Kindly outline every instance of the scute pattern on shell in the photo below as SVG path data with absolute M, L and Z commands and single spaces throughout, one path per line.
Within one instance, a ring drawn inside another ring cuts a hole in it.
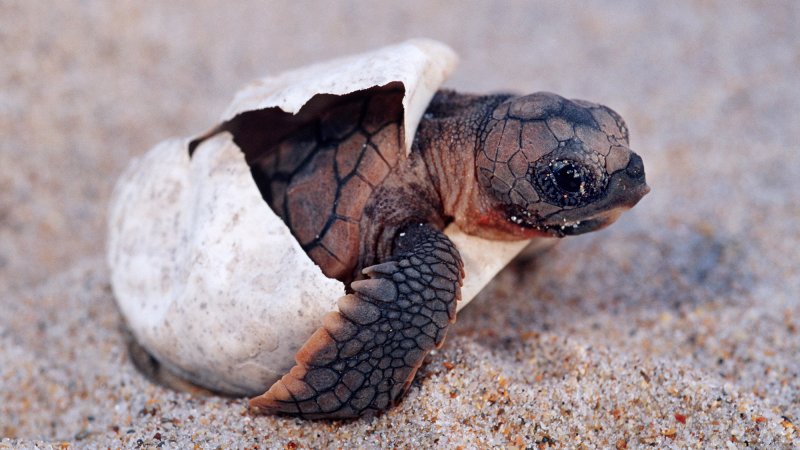
M 342 96 L 318 96 L 309 101 L 297 115 L 275 112 L 271 114 L 272 133 L 284 136 L 279 140 L 255 138 L 263 127 L 264 112 L 245 113 L 227 123 L 226 127 L 232 131 L 234 140 L 244 152 L 257 186 L 270 207 L 281 217 L 303 248 L 327 276 L 344 281 L 357 275 L 354 271 L 359 251 L 359 226 L 366 202 L 374 190 L 405 156 L 403 149 L 403 114 L 402 101 L 405 91 L 398 82 Z

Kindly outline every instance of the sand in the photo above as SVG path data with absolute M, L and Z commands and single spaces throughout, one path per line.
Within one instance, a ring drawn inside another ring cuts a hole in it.
M 791 1 L 756 4 L 739 2 L 583 3 L 409 1 L 395 7 L 359 2 L 303 4 L 292 2 L 85 2 L 3 2 L 0 9 L 0 304 L 0 447 L 323 448 L 327 447 L 510 448 L 800 448 L 800 242 L 800 125 L 800 4 Z M 211 125 L 240 85 L 251 79 L 336 55 L 361 51 L 419 35 L 445 41 L 460 53 L 463 62 L 446 86 L 472 92 L 546 90 L 608 104 L 627 118 L 634 149 L 643 156 L 652 193 L 608 230 L 564 240 L 549 254 L 508 267 L 461 315 L 445 346 L 430 357 L 401 406 L 377 417 L 349 422 L 311 422 L 251 414 L 245 400 L 178 393 L 151 383 L 128 361 L 125 327 L 113 301 L 103 255 L 107 204 L 113 183 L 129 160 L 164 138 L 193 134 Z

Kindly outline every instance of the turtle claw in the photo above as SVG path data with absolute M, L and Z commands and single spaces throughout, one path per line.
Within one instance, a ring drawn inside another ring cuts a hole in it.
M 367 267 L 362 270 L 363 275 L 372 276 L 374 274 L 391 275 L 398 271 L 397 263 L 394 261 L 390 261 L 383 263 Z
M 428 226 L 414 228 L 403 234 L 391 261 L 364 269 L 371 278 L 351 283 L 353 294 L 344 295 L 339 301 L 339 311 L 325 315 L 322 327 L 315 332 L 297 353 L 295 366 L 264 394 L 251 400 L 251 405 L 267 412 L 282 413 L 310 418 L 351 418 L 384 410 L 396 404 L 407 390 L 425 356 L 443 343 L 448 328 L 455 318 L 455 308 L 461 285 L 461 259 L 455 247 L 443 233 Z
M 397 288 L 394 282 L 383 278 L 370 278 L 372 279 L 361 280 L 350 283 L 353 290 L 371 299 L 387 303 L 396 301 L 398 295 Z

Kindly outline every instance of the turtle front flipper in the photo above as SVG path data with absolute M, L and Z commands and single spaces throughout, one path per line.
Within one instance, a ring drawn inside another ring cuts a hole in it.
M 295 366 L 264 394 L 251 400 L 250 405 L 268 412 L 283 413 L 310 418 L 350 418 L 387 409 L 397 403 L 407 390 L 425 356 L 433 349 L 442 345 L 450 324 L 454 323 L 463 275 L 460 255 L 446 235 L 426 224 L 408 226 L 395 238 L 394 251 L 389 261 L 363 269 L 369 278 L 351 283 L 353 292 L 339 299 L 339 312 L 332 312 L 323 319 L 323 326 L 316 331 L 297 353 Z

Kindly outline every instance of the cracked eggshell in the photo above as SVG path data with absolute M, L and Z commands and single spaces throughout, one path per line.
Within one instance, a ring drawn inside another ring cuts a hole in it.
M 137 341 L 170 371 L 201 386 L 230 394 L 251 394 L 261 391 L 290 366 L 294 352 L 315 329 L 314 322 L 335 307 L 336 299 L 345 292 L 342 283 L 324 277 L 318 267 L 308 258 L 280 219 L 264 203 L 236 146 L 227 138 L 212 139 L 213 151 L 203 152 L 190 161 L 187 152 L 187 139 L 174 139 L 161 143 L 129 167 L 117 185 L 110 215 L 109 258 L 112 285 L 120 309 Z
M 189 139 L 166 140 L 129 165 L 114 190 L 109 216 L 108 259 L 113 290 L 121 311 L 135 339 L 166 368 L 182 378 L 209 389 L 235 395 L 259 395 L 294 365 L 294 354 L 320 325 L 323 315 L 336 309 L 336 300 L 345 293 L 342 282 L 325 277 L 319 268 L 308 258 L 285 225 L 262 198 L 242 154 L 226 132 L 204 142 L 191 159 L 188 153 Z M 415 129 L 431 98 L 456 64 L 456 55 L 445 45 L 429 40 L 414 40 L 375 51 L 306 67 L 252 83 L 239 92 L 223 116 L 223 122 L 243 112 L 277 106 L 295 114 L 314 94 L 344 94 L 397 81 L 404 84 L 406 151 L 410 148 Z M 452 225 L 446 231 L 458 247 L 465 262 L 466 277 L 459 309 L 466 305 L 498 271 L 524 247 L 528 242 L 494 242 L 468 236 Z

